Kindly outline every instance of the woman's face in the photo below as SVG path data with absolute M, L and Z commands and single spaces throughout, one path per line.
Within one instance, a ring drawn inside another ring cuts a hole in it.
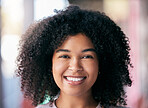
M 82 95 L 84 93 L 91 93 L 91 88 L 95 82 L 97 78 L 98 74 L 98 61 L 96 53 L 93 45 L 90 39 L 84 35 L 80 34 L 78 34 L 74 36 L 69 36 L 67 40 L 65 40 L 63 44 L 57 49 L 55 51 L 53 55 L 52 64 L 52 70 L 54 79 L 59 88 L 60 88 L 61 92 L 65 93 L 69 95 L 76 96 Z

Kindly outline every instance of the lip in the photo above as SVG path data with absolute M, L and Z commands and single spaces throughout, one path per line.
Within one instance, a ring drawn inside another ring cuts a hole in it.
M 74 86 L 82 84 L 86 79 L 88 77 L 84 76 L 64 76 L 64 79 L 66 82 L 67 83 L 70 85 L 73 85 Z M 76 78 L 84 78 L 82 80 L 78 81 L 76 81 L 68 80 L 67 77 Z

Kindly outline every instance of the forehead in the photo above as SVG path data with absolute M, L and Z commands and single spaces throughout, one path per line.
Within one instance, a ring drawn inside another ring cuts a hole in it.
M 68 37 L 59 48 L 78 48 L 76 49 L 81 48 L 94 48 L 94 46 L 92 42 L 88 37 L 83 34 L 79 33 L 79 34 L 72 36 L 68 36 Z

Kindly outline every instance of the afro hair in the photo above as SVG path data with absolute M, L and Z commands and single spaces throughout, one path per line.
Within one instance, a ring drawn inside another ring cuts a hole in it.
M 129 67 L 132 67 L 129 51 L 130 51 L 129 43 L 129 39 L 125 35 L 119 26 L 118 26 L 107 16 L 103 13 L 96 11 L 81 9 L 77 6 L 68 6 L 65 10 L 57 11 L 56 15 L 45 18 L 39 21 L 34 22 L 22 36 L 20 41 L 19 54 L 17 58 L 17 68 L 16 70 L 17 74 L 21 79 L 21 88 L 23 92 L 25 97 L 32 100 L 32 105 L 36 106 L 41 103 L 50 95 L 50 101 L 53 101 L 54 97 L 59 93 L 60 89 L 56 84 L 53 78 L 52 72 L 52 57 L 54 52 L 64 41 L 69 36 L 73 36 L 79 33 L 85 34 L 91 40 L 95 47 L 97 53 L 99 64 L 99 68 L 98 72 L 100 72 L 95 83 L 92 87 L 92 93 L 95 100 L 102 106 L 107 106 L 126 105 L 126 93 L 123 86 L 131 86 L 132 82 L 130 78 L 129 71 Z

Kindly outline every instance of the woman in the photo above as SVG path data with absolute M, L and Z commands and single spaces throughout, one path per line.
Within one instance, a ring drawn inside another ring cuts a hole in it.
M 34 106 L 37 106 L 37 108 L 72 108 L 105 108 L 121 106 L 127 105 L 125 100 L 126 96 L 124 89 L 125 86 L 131 86 L 132 81 L 131 81 L 128 68 L 132 66 L 130 62 L 129 47 L 129 43 L 128 39 L 118 26 L 106 15 L 96 11 L 92 11 L 80 9 L 78 6 L 69 6 L 66 10 L 58 11 L 57 14 L 51 17 L 48 17 L 40 21 L 35 23 L 31 26 L 29 28 L 23 36 L 20 42 L 20 47 L 19 54 L 17 60 L 17 67 L 18 65 L 17 73 L 21 78 L 21 88 L 23 92 L 25 97 L 32 100 Z M 44 105 L 39 105 L 49 96 L 50 96 L 50 102 Z

